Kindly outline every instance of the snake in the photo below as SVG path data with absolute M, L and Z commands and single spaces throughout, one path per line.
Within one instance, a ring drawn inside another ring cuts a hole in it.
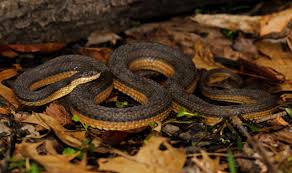
M 14 87 L 15 94 L 21 103 L 28 106 L 40 106 L 62 97 L 69 105 L 71 113 L 80 117 L 80 121 L 87 124 L 92 127 L 107 130 L 131 130 L 149 125 L 149 123 L 164 120 L 172 110 L 178 112 L 181 108 L 185 108 L 191 112 L 197 112 L 203 115 L 211 117 L 220 118 L 236 116 L 243 116 L 254 118 L 260 115 L 264 115 L 272 113 L 277 102 L 275 97 L 265 91 L 252 89 L 224 89 L 212 88 L 205 83 L 212 75 L 220 73 L 232 76 L 232 72 L 225 70 L 215 70 L 204 73 L 200 79 L 197 69 L 191 58 L 184 54 L 179 50 L 159 43 L 149 42 L 133 42 L 121 46 L 114 50 L 110 58 L 107 66 L 101 62 L 89 57 L 81 55 L 63 55 L 48 61 L 45 63 L 23 73 L 15 80 Z M 114 88 L 136 100 L 141 105 L 123 108 L 116 108 L 106 107 L 99 104 L 109 96 Z M 151 70 L 162 74 L 167 77 L 163 85 L 135 73 L 140 70 Z M 223 106 L 211 103 L 191 93 L 196 89 L 197 85 L 204 95 L 212 99 L 230 102 L 240 103 L 241 104 Z

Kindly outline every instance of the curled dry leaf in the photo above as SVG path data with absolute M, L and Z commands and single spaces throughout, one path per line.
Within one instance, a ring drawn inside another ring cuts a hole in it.
M 61 173 L 65 172 L 76 173 L 96 173 L 98 172 L 89 171 L 85 166 L 85 165 L 76 163 L 74 164 L 69 161 L 76 157 L 79 153 L 74 154 L 69 157 L 65 155 L 62 155 L 56 154 L 57 152 L 53 150 L 53 146 L 49 146 L 52 145 L 50 142 L 30 143 L 23 142 L 21 143 L 16 145 L 16 152 L 18 152 L 24 157 L 32 159 L 36 161 L 43 166 L 48 171 L 46 172 L 55 173 Z M 46 147 L 47 153 L 46 155 L 38 153 L 37 148 L 44 143 L 44 147 Z
M 52 117 L 45 114 L 39 113 L 33 113 L 32 115 L 22 122 L 37 124 L 40 125 L 45 128 L 49 130 L 52 129 L 55 133 L 58 138 L 63 142 L 68 145 L 73 147 L 78 148 L 82 145 L 82 143 L 85 139 L 85 131 L 71 131 L 64 128 L 57 120 Z
M 126 154 L 121 154 L 123 155 L 115 158 L 103 159 L 99 159 L 100 170 L 115 171 L 121 173 L 166 173 L 164 172 L 173 173 L 177 173 L 182 172 L 182 168 L 186 159 L 186 156 L 183 150 L 174 148 L 168 143 L 166 138 L 155 136 L 151 136 L 145 143 L 145 144 L 135 156 L 130 156 Z M 161 151 L 160 147 L 162 144 L 166 149 Z
M 201 24 L 222 28 L 224 28 L 232 30 L 240 30 L 244 32 L 251 33 L 262 36 L 274 33 L 279 33 L 283 31 L 285 29 L 289 22 L 292 18 L 292 8 L 285 10 L 268 15 L 260 16 L 250 16 L 238 15 L 220 14 L 210 15 L 198 14 L 192 17 L 192 21 L 193 20 Z
M 107 63 L 110 57 L 111 52 L 112 54 L 112 49 L 106 48 L 81 48 L 79 51 L 80 53 L 84 55 L 89 56 L 96 59 L 97 60 L 99 60 L 105 63 Z
M 8 45 L 10 48 L 18 52 L 29 53 L 41 52 L 42 53 L 48 53 L 57 51 L 63 48 L 64 48 L 65 44 L 61 43 L 42 43 L 38 44 L 14 44 Z
M 20 106 L 19 105 L 19 104 L 14 94 L 13 90 L 9 88 L 2 84 L 3 81 L 13 77 L 17 75 L 17 69 L 13 68 L 14 69 L 9 69 L 1 71 L 0 74 L 0 95 L 5 99 L 11 104 L 16 107 Z
M 117 40 L 121 39 L 121 37 L 116 34 L 112 32 L 105 32 L 101 33 L 100 31 L 96 31 L 96 32 L 91 33 L 88 38 L 88 40 L 86 44 L 86 46 L 90 46 L 91 45 L 103 43 L 110 42 L 113 44 L 116 44 Z
M 63 106 L 55 103 L 52 103 L 46 108 L 45 113 L 46 114 L 54 118 L 62 125 L 68 124 L 73 122 L 72 121 L 71 118 L 69 114 Z

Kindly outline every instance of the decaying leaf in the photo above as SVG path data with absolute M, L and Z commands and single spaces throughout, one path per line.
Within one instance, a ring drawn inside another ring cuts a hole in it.
M 3 81 L 13 77 L 17 75 L 17 69 L 14 68 L 10 69 L 4 70 L 0 72 L 0 95 L 5 99 L 11 104 L 16 107 L 20 106 L 14 94 L 13 90 L 9 88 L 2 84 Z
M 63 125 L 67 124 L 72 123 L 71 117 L 64 107 L 62 105 L 54 103 L 52 103 L 46 108 L 45 113 L 46 114 L 52 117 L 58 121 L 61 125 Z
M 74 154 L 68 157 L 69 156 L 63 155 L 58 155 L 56 151 L 52 150 L 53 148 L 52 144 L 50 142 L 30 143 L 22 142 L 16 146 L 16 152 L 19 152 L 23 157 L 27 157 L 36 161 L 43 166 L 48 172 L 53 173 L 61 173 L 65 172 L 76 173 L 98 173 L 95 171 L 89 171 L 86 167 L 86 166 L 81 163 L 76 163 L 74 164 L 69 161 L 73 159 L 80 153 L 78 153 Z M 38 153 L 37 148 L 44 143 L 44 147 L 46 147 L 47 153 L 46 155 Z
M 48 53 L 57 51 L 63 48 L 64 48 L 65 44 L 61 43 L 42 43 L 38 44 L 12 44 L 8 45 L 10 48 L 18 52 L 29 53 L 41 52 L 42 53 Z
M 249 33 L 251 33 L 262 36 L 267 35 L 273 33 L 279 33 L 283 31 L 285 29 L 289 22 L 292 18 L 292 8 L 268 15 L 260 16 L 250 16 L 238 15 L 220 14 L 210 15 L 202 14 L 198 14 L 192 17 L 192 21 L 193 20 L 201 24 L 222 28 L 224 28 L 232 30 L 240 30 Z
M 75 147 L 77 148 L 81 146 L 83 141 L 85 140 L 85 131 L 71 131 L 66 129 L 56 120 L 52 117 L 49 116 L 45 114 L 39 113 L 33 113 L 32 115 L 22 122 L 37 124 L 40 125 L 46 129 L 50 130 L 51 129 L 53 130 L 58 138 L 66 144 L 70 146 Z
M 145 144 L 135 156 L 131 156 L 124 154 L 121 156 L 115 158 L 103 159 L 99 159 L 100 170 L 115 171 L 122 173 L 166 173 L 164 172 L 173 173 L 177 173 L 182 172 L 181 170 L 184 164 L 186 157 L 185 153 L 180 149 L 173 148 L 170 144 L 167 143 L 167 139 L 165 138 L 155 136 L 151 136 L 145 143 Z M 160 147 L 162 145 L 166 148 L 161 150 Z
M 110 57 L 111 52 L 112 54 L 112 49 L 106 48 L 90 48 L 84 47 L 86 48 L 81 48 L 79 51 L 80 53 L 84 55 L 89 56 L 96 59 L 97 60 L 99 60 L 105 63 L 107 63 Z

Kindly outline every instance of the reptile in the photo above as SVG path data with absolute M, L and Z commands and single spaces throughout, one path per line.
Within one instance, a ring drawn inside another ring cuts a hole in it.
M 52 95 L 57 95 L 57 99 L 64 96 L 65 101 L 69 103 L 72 114 L 80 116 L 80 121 L 94 127 L 107 130 L 128 130 L 146 126 L 151 122 L 164 120 L 171 110 L 178 111 L 181 107 L 185 107 L 189 112 L 197 112 L 204 115 L 218 118 L 236 116 L 246 116 L 254 118 L 259 115 L 271 114 L 276 104 L 276 99 L 268 93 L 263 91 L 247 89 L 232 89 L 228 91 L 224 90 L 214 89 L 207 86 L 205 82 L 214 73 L 205 73 L 200 80 L 199 87 L 207 97 L 212 95 L 214 99 L 226 101 L 243 103 L 239 105 L 222 106 L 209 103 L 191 93 L 195 90 L 199 79 L 197 70 L 191 59 L 176 49 L 158 43 L 144 42 L 135 42 L 124 45 L 114 50 L 108 63 L 108 67 L 100 62 L 85 56 L 77 55 L 66 55 L 58 57 L 20 75 L 16 80 L 14 86 L 14 90 L 18 99 L 25 105 L 34 106 L 45 104 L 52 101 Z M 132 98 L 142 104 L 136 106 L 124 108 L 112 108 L 99 105 L 99 103 L 107 98 L 113 88 L 119 90 Z M 167 77 L 163 86 L 153 81 L 134 73 L 139 70 L 152 70 L 160 73 Z M 221 73 L 229 74 L 229 72 L 221 71 Z

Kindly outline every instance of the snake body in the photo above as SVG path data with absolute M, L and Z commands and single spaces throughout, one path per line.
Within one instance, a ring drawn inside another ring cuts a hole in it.
M 198 77 L 196 68 L 191 59 L 177 50 L 161 44 L 145 42 L 140 42 L 124 45 L 118 48 L 112 54 L 107 68 L 104 64 L 88 57 L 77 55 L 68 55 L 56 58 L 46 63 L 20 75 L 15 82 L 14 89 L 17 96 L 22 103 L 32 106 L 39 105 L 34 103 L 47 103 L 47 98 L 66 86 L 79 79 L 88 79 L 80 82 L 69 92 L 64 92 L 66 96 L 65 99 L 70 105 L 71 112 L 80 116 L 80 121 L 86 123 L 91 126 L 108 130 L 126 130 L 133 129 L 145 126 L 154 121 L 160 121 L 166 118 L 171 109 L 178 110 L 181 106 L 192 112 L 198 112 L 204 115 L 216 117 L 226 117 L 242 115 L 254 115 L 271 113 L 276 103 L 276 99 L 268 93 L 263 91 L 243 89 L 231 89 L 228 91 L 212 89 L 207 86 L 201 81 L 199 86 L 203 93 L 225 101 L 239 100 L 242 98 L 241 105 L 222 106 L 211 104 L 194 95 L 190 94 L 195 89 Z M 113 87 L 137 100 L 141 105 L 125 108 L 111 108 L 98 105 L 98 103 L 104 100 L 110 93 Z M 167 80 L 163 86 L 149 79 L 140 76 L 133 72 L 137 70 L 152 70 L 167 76 Z M 56 73 L 63 74 L 67 74 L 66 78 L 61 80 L 55 80 Z M 205 80 L 210 77 L 210 73 L 206 73 L 201 80 Z

